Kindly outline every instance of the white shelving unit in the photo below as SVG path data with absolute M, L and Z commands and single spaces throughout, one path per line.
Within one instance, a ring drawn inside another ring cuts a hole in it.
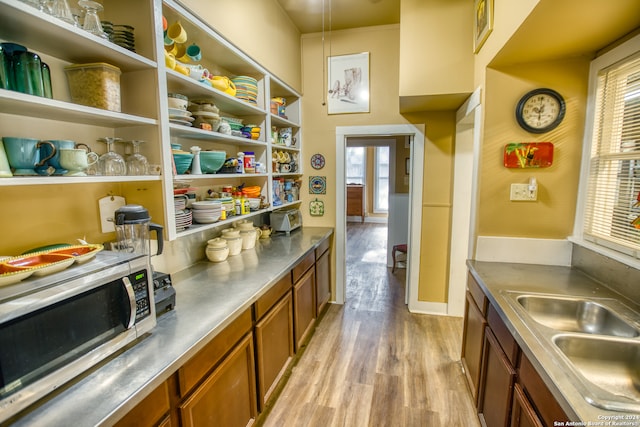
M 44 176 L 0 178 L 0 199 L 3 191 L 18 186 L 28 193 L 29 189 L 46 185 L 64 185 L 60 191 L 61 202 L 77 197 L 78 187 L 112 184 L 117 185 L 127 199 L 136 197 L 135 191 L 152 191 L 145 196 L 162 202 L 162 212 L 151 210 L 154 221 L 164 223 L 168 239 L 172 240 L 238 220 L 236 216 L 214 224 L 196 224 L 184 231 L 176 231 L 173 195 L 174 180 L 187 180 L 195 187 L 206 189 L 228 184 L 260 185 L 270 207 L 242 217 L 252 217 L 283 207 L 296 206 L 299 202 L 273 206 L 273 178 L 297 179 L 302 173 L 300 94 L 275 77 L 177 2 L 172 0 L 108 0 L 100 18 L 119 24 L 135 25 L 136 52 L 130 51 L 86 32 L 17 0 L 0 0 L 0 41 L 18 43 L 39 54 L 51 69 L 54 98 L 50 99 L 0 89 L 0 135 L 41 139 L 67 139 L 86 144 L 99 155 L 107 150 L 97 139 L 105 136 L 146 140 L 140 150 L 152 163 L 161 165 L 162 175 L 108 177 L 104 176 L 71 177 L 59 176 Z M 188 43 L 196 43 L 201 47 L 203 58 L 200 63 L 214 74 L 232 77 L 243 75 L 254 77 L 258 82 L 258 97 L 255 105 L 231 96 L 166 67 L 164 59 L 164 37 L 161 24 L 163 14 L 170 24 L 179 20 L 188 33 Z M 83 106 L 70 101 L 64 69 L 69 64 L 103 62 L 119 67 L 121 71 L 122 112 L 116 112 Z M 254 140 L 169 123 L 167 94 L 176 92 L 191 98 L 212 98 L 220 111 L 220 115 L 240 118 L 261 128 L 260 139 Z M 234 157 L 238 151 L 254 151 L 257 161 L 267 165 L 267 173 L 241 174 L 173 175 L 171 142 L 180 142 L 185 151 L 195 144 L 205 149 L 225 150 L 227 157 Z M 272 152 L 281 150 L 297 154 L 300 159 L 296 173 L 277 173 L 272 166 Z M 271 128 L 291 128 L 296 146 L 285 147 L 271 141 Z M 286 118 L 270 113 L 270 99 L 277 96 L 287 98 Z M 124 145 L 116 143 L 116 151 L 126 155 Z

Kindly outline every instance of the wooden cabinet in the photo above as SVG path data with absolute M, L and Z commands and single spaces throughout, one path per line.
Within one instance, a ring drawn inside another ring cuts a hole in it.
M 327 239 L 318 246 L 315 251 L 316 257 L 315 269 L 316 279 L 316 303 L 317 309 L 316 314 L 318 317 L 322 313 L 331 297 L 331 267 L 330 252 L 329 248 L 331 240 Z
M 255 371 L 253 341 L 253 336 L 250 332 L 237 344 L 233 350 L 180 407 L 181 425 L 187 427 L 210 426 L 243 427 L 251 424 L 257 415 Z
M 461 359 L 464 371 L 474 401 L 477 405 L 478 399 L 478 390 L 480 379 L 481 366 L 483 349 L 486 320 L 485 319 L 487 300 L 476 282 L 470 274 L 468 277 L 468 289 L 466 296 L 463 336 L 463 341 Z
M 531 404 L 524 393 L 520 384 L 515 384 L 514 387 L 513 404 L 510 427 L 544 427 Z
M 294 317 L 295 347 L 296 352 L 306 340 L 312 331 L 315 322 L 317 309 L 316 304 L 315 271 L 313 267 L 315 263 L 315 253 L 312 251 L 306 255 L 300 263 L 293 268 L 292 273 L 292 277 L 294 282 L 293 289 Z
M 508 427 L 510 420 L 510 414 L 512 403 L 512 395 L 513 385 L 515 381 L 515 371 L 490 328 L 487 327 L 485 333 L 482 370 L 480 383 L 478 408 L 480 419 L 484 421 L 483 425 L 487 427 Z
M 259 410 L 264 409 L 275 387 L 291 361 L 294 355 L 293 301 L 292 297 L 290 276 L 288 275 L 282 279 L 266 294 L 256 304 L 256 313 L 258 320 L 255 326 L 256 360 L 257 367 Z M 266 306 L 265 300 L 269 301 L 276 296 L 281 298 L 274 303 L 263 313 L 258 307 Z
M 150 427 L 158 425 L 163 426 L 169 426 L 171 425 L 168 413 L 170 409 L 169 390 L 168 382 L 165 381 L 153 391 L 113 426 L 115 427 Z
M 364 185 L 358 184 L 347 184 L 347 216 L 362 216 L 362 222 L 364 222 L 365 212 Z

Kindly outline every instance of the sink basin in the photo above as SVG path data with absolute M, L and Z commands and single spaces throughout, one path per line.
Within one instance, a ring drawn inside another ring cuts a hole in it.
M 622 319 L 618 314 L 601 304 L 587 299 L 536 295 L 520 295 L 516 299 L 520 306 L 537 322 L 545 326 L 559 331 L 574 332 L 632 338 L 640 336 L 640 330 L 636 327 Z
M 611 410 L 640 411 L 640 341 L 588 336 L 567 335 L 561 334 L 553 337 L 554 344 L 569 361 L 571 365 L 581 379 L 585 397 L 592 405 Z

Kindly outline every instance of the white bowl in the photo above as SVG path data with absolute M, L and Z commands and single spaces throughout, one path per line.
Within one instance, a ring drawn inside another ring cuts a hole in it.
M 193 203 L 192 205 L 193 209 L 199 210 L 204 209 L 221 209 L 222 205 L 222 202 L 210 200 L 206 200 L 204 201 L 198 201 Z

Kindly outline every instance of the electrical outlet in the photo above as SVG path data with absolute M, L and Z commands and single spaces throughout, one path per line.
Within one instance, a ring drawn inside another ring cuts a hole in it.
M 514 184 L 516 183 L 512 184 L 511 183 L 510 198 L 511 201 L 537 201 L 537 187 L 532 191 L 529 190 L 529 184 Z

